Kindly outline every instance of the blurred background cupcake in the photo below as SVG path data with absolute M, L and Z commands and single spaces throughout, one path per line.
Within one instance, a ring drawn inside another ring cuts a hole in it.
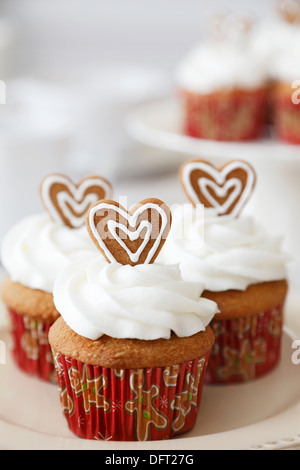
M 184 132 L 188 135 L 193 137 L 223 141 L 245 141 L 255 139 L 262 136 L 266 122 L 268 82 L 268 71 L 265 63 L 261 62 L 260 57 L 253 53 L 251 40 L 252 18 L 240 18 L 232 14 L 220 14 L 212 17 L 208 38 L 190 52 L 178 66 L 175 80 L 180 94 L 183 108 L 183 120 Z
M 300 109 L 299 105 L 300 101 L 300 53 L 299 49 L 300 33 L 300 20 L 298 27 L 294 29 L 289 45 L 285 52 L 274 61 L 271 71 L 273 79 L 272 96 L 272 104 L 275 133 L 277 138 L 285 142 L 293 144 L 300 144 Z
M 268 70 L 269 80 L 269 86 L 268 101 L 269 105 L 268 114 L 268 123 L 274 126 L 272 132 L 274 138 L 284 142 L 295 144 L 299 144 L 300 129 L 299 124 L 299 61 L 300 57 L 298 44 L 300 39 L 300 2 L 297 0 L 279 0 L 275 2 L 277 14 L 275 20 L 258 23 L 253 36 L 252 45 L 254 53 L 261 57 L 262 62 L 265 63 Z

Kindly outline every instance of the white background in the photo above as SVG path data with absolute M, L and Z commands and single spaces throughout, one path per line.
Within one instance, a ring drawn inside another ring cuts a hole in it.
M 276 0 L 134 0 L 2 0 L 0 12 L 5 16 L 10 16 L 18 28 L 17 69 L 30 71 L 37 66 L 56 69 L 62 65 L 75 65 L 79 69 L 91 62 L 123 61 L 136 62 L 171 69 L 186 50 L 200 38 L 210 12 L 225 8 L 233 11 L 250 12 L 259 18 L 274 16 L 274 7 Z

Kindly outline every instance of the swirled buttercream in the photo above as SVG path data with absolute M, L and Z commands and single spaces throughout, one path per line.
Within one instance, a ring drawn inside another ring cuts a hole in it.
M 108 263 L 100 256 L 96 257 L 92 256 L 72 263 L 62 270 L 58 276 L 54 288 L 54 302 L 57 309 L 68 325 L 79 335 L 95 340 L 104 334 L 116 338 L 134 338 L 144 340 L 153 340 L 161 338 L 169 339 L 172 331 L 178 336 L 183 337 L 190 336 L 204 330 L 218 311 L 217 303 L 201 298 L 203 285 L 198 282 L 187 282 L 182 280 L 178 265 L 167 266 L 156 264 L 144 264 L 133 266 L 120 264 L 116 262 Z
M 49 292 L 53 291 L 54 282 L 59 270 L 72 260 L 84 255 L 89 252 L 99 253 L 89 236 L 85 226 L 77 229 L 72 229 L 56 223 L 52 221 L 48 214 L 43 213 L 27 217 L 14 226 L 7 234 L 4 239 L 1 248 L 1 260 L 4 267 L 14 282 L 18 282 L 28 287 Z
M 159 257 L 157 262 L 166 263 L 179 263 L 183 279 L 203 282 L 206 289 L 213 291 L 225 291 L 230 289 L 245 290 L 249 285 L 269 281 L 281 280 L 286 278 L 286 265 L 288 258 L 281 248 L 282 240 L 280 236 L 270 237 L 264 228 L 258 224 L 250 217 L 233 218 L 232 216 L 216 216 L 213 209 L 196 210 L 191 204 L 184 204 L 173 210 L 173 222 L 171 232 Z
M 222 89 L 232 90 L 236 88 L 250 90 L 254 90 L 265 86 L 268 74 L 266 66 L 258 55 L 253 53 L 251 47 L 244 49 L 225 44 L 220 44 L 216 45 L 208 43 L 203 43 L 193 49 L 179 64 L 175 72 L 175 81 L 180 89 L 195 93 L 204 94 L 209 94 Z

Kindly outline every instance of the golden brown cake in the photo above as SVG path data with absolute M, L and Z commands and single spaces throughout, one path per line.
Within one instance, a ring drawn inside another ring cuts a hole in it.
M 17 315 L 26 316 L 32 319 L 53 323 L 59 316 L 53 302 L 53 294 L 43 291 L 26 287 L 20 283 L 13 282 L 8 276 L 2 284 L 1 293 L 2 298 L 8 309 L 13 310 Z
M 202 296 L 215 301 L 218 305 L 220 313 L 216 314 L 213 321 L 224 320 L 228 320 L 237 319 L 241 317 L 249 317 L 271 309 L 283 304 L 288 290 L 288 284 L 286 280 L 279 281 L 266 282 L 249 286 L 245 291 L 233 290 L 234 289 L 221 292 L 204 291 Z
M 212 348 L 214 341 L 214 335 L 210 327 L 207 327 L 205 331 L 200 332 L 190 337 L 180 338 L 173 334 L 169 340 L 165 339 L 160 339 L 149 341 L 134 339 L 125 339 L 113 338 L 105 335 L 94 341 L 83 337 L 74 332 L 65 322 L 61 316 L 50 329 L 49 336 L 49 342 L 54 351 L 56 351 L 66 356 L 87 364 L 115 369 L 128 369 L 165 367 L 185 362 L 191 361 L 198 357 L 205 355 Z

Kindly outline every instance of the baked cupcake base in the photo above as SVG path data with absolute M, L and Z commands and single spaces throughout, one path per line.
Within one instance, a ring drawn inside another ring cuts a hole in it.
M 287 281 L 278 281 L 251 286 L 245 291 L 230 291 L 218 293 L 207 292 L 203 295 L 218 302 L 221 313 L 216 315 L 211 324 L 215 337 L 215 341 L 210 358 L 207 370 L 206 379 L 206 384 L 227 384 L 248 382 L 256 379 L 270 372 L 278 365 L 281 355 L 281 345 L 283 326 L 283 310 L 287 289 Z
M 17 366 L 24 372 L 30 375 L 49 382 L 57 383 L 56 375 L 51 348 L 48 341 L 48 334 L 50 328 L 59 315 L 55 309 L 53 304 L 52 295 L 48 293 L 31 289 L 7 279 L 3 284 L 2 289 L 2 296 L 3 300 L 6 305 L 10 320 L 10 330 L 12 341 L 12 356 Z
M 53 354 L 57 372 L 61 405 L 69 427 L 73 433 L 82 438 L 121 441 L 142 441 L 168 439 L 192 429 L 197 419 L 208 360 L 214 340 L 211 328 L 190 338 L 181 338 L 173 337 L 169 340 L 144 341 L 134 340 L 115 340 L 105 336 L 96 341 L 86 340 L 70 330 L 63 320 L 59 319 L 50 330 L 50 342 L 53 347 Z M 74 357 L 79 352 L 86 355 L 91 363 L 84 362 L 56 350 L 60 345 L 66 351 L 72 348 Z M 175 358 L 175 364 L 164 366 L 160 365 L 167 360 L 172 362 Z M 103 366 L 94 364 L 103 360 Z M 145 367 L 145 360 L 150 366 Z M 137 367 L 138 362 L 144 367 Z M 166 355 L 169 348 L 168 360 Z M 183 356 L 188 359 L 182 361 Z

